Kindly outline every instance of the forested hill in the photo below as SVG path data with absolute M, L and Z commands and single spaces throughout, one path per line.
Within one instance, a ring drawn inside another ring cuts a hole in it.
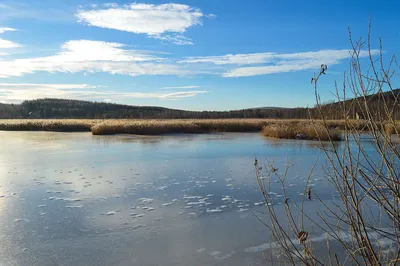
M 164 119 L 181 118 L 283 118 L 287 117 L 295 118 L 298 116 L 306 116 L 307 112 L 306 108 L 291 109 L 281 108 L 259 108 L 219 112 L 211 111 L 204 111 L 200 112 L 170 109 L 161 107 L 143 106 L 135 106 L 115 104 L 109 103 L 59 99 L 42 99 L 25 101 L 20 104 L 0 104 L 0 119 L 21 118 L 60 118 L 98 119 L 121 118 Z
M 204 111 L 200 112 L 170 109 L 161 107 L 124 105 L 100 102 L 81 101 L 77 100 L 55 99 L 41 99 L 24 101 L 20 104 L 0 104 L 0 119 L 29 118 L 55 118 L 62 119 L 66 118 L 85 119 L 98 119 L 125 118 L 148 119 L 165 119 L 198 118 L 263 118 L 294 119 L 305 119 L 310 117 L 310 113 L 315 119 L 319 114 L 314 108 L 278 108 L 274 107 L 256 108 L 228 111 Z M 361 97 L 353 99 L 326 104 L 322 106 L 323 114 L 327 119 L 344 119 L 342 110 L 345 106 L 348 118 L 364 117 L 365 113 Z M 373 109 L 376 116 L 381 116 L 385 113 L 384 104 L 391 106 L 398 102 L 400 94 L 400 88 L 393 91 L 369 95 L 367 99 L 368 106 Z M 392 111 L 395 119 L 400 119 L 400 109 L 397 105 Z
M 393 117 L 393 119 L 400 120 L 400 108 L 399 104 L 400 96 L 400 89 L 396 89 L 392 91 L 381 92 L 373 94 L 368 95 L 364 98 L 365 97 L 359 97 L 339 102 L 335 102 L 323 105 L 322 108 L 324 116 L 330 119 L 344 119 L 343 110 L 348 118 L 357 119 L 357 118 L 361 119 L 366 118 L 367 114 L 366 111 L 365 102 L 375 118 L 380 119 L 386 119 L 388 111 Z M 314 112 L 315 115 L 315 109 Z

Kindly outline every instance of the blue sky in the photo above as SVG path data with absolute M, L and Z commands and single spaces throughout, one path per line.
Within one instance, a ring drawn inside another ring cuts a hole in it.
M 335 79 L 340 82 L 344 70 L 348 68 L 350 47 L 346 27 L 351 26 L 354 37 L 366 36 L 370 14 L 372 18 L 373 49 L 379 48 L 378 37 L 382 37 L 386 55 L 398 53 L 400 40 L 400 3 L 396 1 L 387 1 L 383 4 L 378 1 L 339 1 L 197 0 L 130 2 L 126 1 L 52 0 L 30 1 L 0 1 L 0 102 L 19 102 L 25 99 L 49 97 L 104 101 L 136 105 L 152 105 L 191 110 L 222 110 L 269 106 L 311 106 L 315 103 L 310 79 L 322 63 L 329 65 L 328 74 L 320 81 L 320 92 L 323 100 L 330 100 Z

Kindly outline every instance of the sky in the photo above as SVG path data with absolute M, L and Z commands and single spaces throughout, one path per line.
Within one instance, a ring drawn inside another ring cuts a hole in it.
M 334 82 L 340 83 L 350 61 L 348 30 L 349 25 L 354 39 L 367 36 L 370 17 L 372 18 L 372 47 L 374 55 L 379 53 L 379 36 L 383 41 L 385 56 L 398 53 L 400 49 L 400 1 L 344 0 L 329 1 L 267 0 L 163 0 L 135 1 L 47 0 L 36 1 L 26 0 L 0 0 L 0 102 L 18 103 L 24 100 L 50 97 L 97 101 L 146 106 L 150 105 L 189 110 L 228 110 L 272 106 L 288 107 L 313 106 L 315 102 L 313 87 L 310 81 L 322 63 L 328 65 L 328 72 L 319 82 L 319 91 L 323 101 L 333 100 Z M 364 50 L 360 56 L 367 59 L 368 53 Z

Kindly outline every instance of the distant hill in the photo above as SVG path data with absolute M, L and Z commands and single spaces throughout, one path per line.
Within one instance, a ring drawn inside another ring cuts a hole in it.
M 254 108 L 242 109 L 245 110 L 263 110 L 268 109 L 266 110 L 277 109 L 293 109 L 291 108 L 279 107 L 275 107 L 269 106 L 271 107 L 258 107 Z
M 381 92 L 373 94 L 367 95 L 365 98 L 361 96 L 343 101 L 339 101 L 331 103 L 325 104 L 322 107 L 325 116 L 332 119 L 343 119 L 343 110 L 345 110 L 348 118 L 355 119 L 364 119 L 367 115 L 365 111 L 366 109 L 364 103 L 366 102 L 368 107 L 373 111 L 373 115 L 378 118 L 383 117 L 388 117 L 386 112 L 390 112 L 393 116 L 394 119 L 400 119 L 400 110 L 399 106 L 400 94 L 400 89 L 396 89 L 392 91 Z M 388 107 L 385 111 L 385 106 Z
M 69 118 L 90 119 L 130 118 L 141 119 L 165 119 L 176 118 L 174 119 L 191 118 L 255 118 L 282 117 L 282 113 L 276 112 L 282 108 L 269 107 L 227 111 L 193 111 L 179 110 L 160 107 L 146 106 L 136 106 L 99 102 L 62 99 L 44 98 L 46 99 L 29 100 L 25 101 L 20 104 L 0 104 L 0 118 L 4 119 L 15 118 L 42 118 L 65 119 Z
M 100 102 L 81 101 L 77 100 L 55 99 L 47 98 L 45 99 L 31 100 L 22 102 L 21 107 L 21 114 L 23 117 L 38 118 L 105 118 L 103 119 L 112 118 L 160 118 L 175 112 L 180 112 L 176 110 L 159 107 L 147 106 L 134 106 Z
M 0 118 L 20 118 L 21 116 L 21 105 L 12 104 L 8 104 L 0 103 Z
M 29 100 L 25 101 L 20 104 L 0 104 L 0 119 L 27 119 L 25 118 L 62 119 L 72 118 L 79 119 L 120 119 L 124 118 L 141 119 L 186 119 L 195 118 L 199 119 L 220 118 L 266 118 L 289 119 L 305 119 L 311 116 L 316 117 L 320 114 L 313 108 L 293 108 L 265 107 L 226 111 L 189 111 L 150 106 L 136 106 L 99 102 L 62 99 L 44 98 L 46 99 Z M 349 100 L 324 104 L 322 110 L 325 117 L 329 119 L 343 119 L 343 113 L 341 110 L 345 107 L 348 118 L 364 117 L 363 106 L 358 103 L 361 98 L 356 98 Z M 385 111 L 383 107 L 385 102 L 390 105 L 398 101 L 400 94 L 400 88 L 393 91 L 369 95 L 367 98 L 368 105 L 375 110 L 377 116 L 383 115 Z M 400 111 L 397 106 L 390 111 L 393 112 L 395 119 L 400 119 Z

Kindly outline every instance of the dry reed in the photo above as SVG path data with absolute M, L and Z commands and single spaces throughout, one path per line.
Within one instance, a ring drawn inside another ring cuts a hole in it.
M 283 139 L 297 139 L 320 140 L 324 141 L 333 140 L 341 140 L 341 135 L 339 131 L 335 129 L 328 129 L 320 124 L 307 122 L 293 122 L 284 124 L 282 123 L 278 124 L 274 124 L 268 125 L 263 128 L 262 133 L 264 136 L 269 137 Z
M 93 125 L 99 122 L 99 120 L 70 119 L 51 119 L 47 120 L 43 119 L 31 119 L 27 120 L 0 120 L 0 130 L 9 131 L 43 131 L 66 132 L 90 132 Z
M 158 120 L 120 119 L 101 120 L 81 119 L 23 119 L 17 120 L 5 119 L 0 121 L 0 130 L 11 131 L 44 131 L 67 132 L 90 132 L 94 135 L 128 134 L 153 135 L 191 133 L 230 132 L 259 132 L 263 130 L 265 136 L 280 138 L 296 138 L 296 134 L 304 134 L 309 139 L 314 139 L 319 138 L 314 129 L 310 127 L 312 121 L 308 120 L 289 120 L 267 119 L 189 119 L 185 120 L 173 119 Z M 337 132 L 346 128 L 356 128 L 359 130 L 366 130 L 365 122 L 360 120 L 330 120 L 326 122 L 332 134 L 333 139 L 336 139 Z M 322 132 L 321 128 L 316 128 L 323 140 L 327 135 Z
M 97 135 L 122 134 L 156 135 L 180 133 L 198 133 L 221 132 L 259 132 L 267 122 L 266 120 L 252 119 L 230 119 L 198 120 L 192 119 L 194 120 L 124 120 L 120 121 L 116 120 L 111 120 L 100 123 L 92 127 L 92 134 Z

